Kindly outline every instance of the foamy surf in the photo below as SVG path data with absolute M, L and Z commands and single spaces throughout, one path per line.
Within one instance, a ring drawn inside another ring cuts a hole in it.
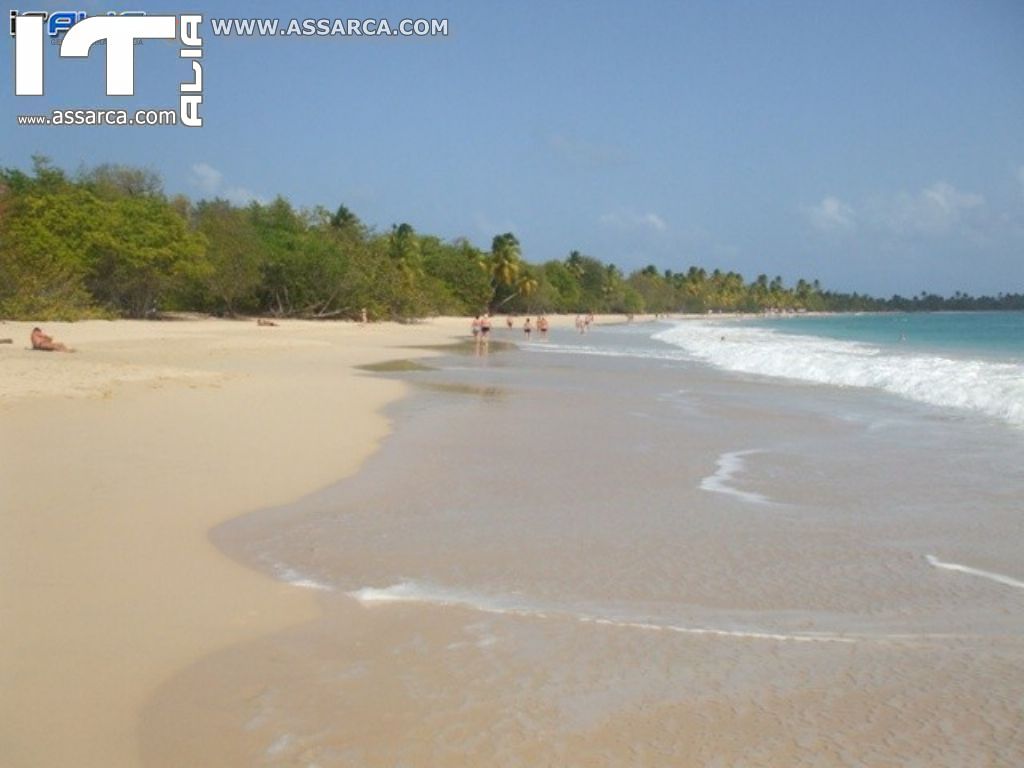
M 1003 363 L 974 359 L 955 359 L 922 353 L 897 354 L 869 344 L 818 337 L 787 334 L 770 329 L 692 321 L 682 323 L 654 334 L 653 338 L 684 351 L 688 357 L 729 371 L 830 385 L 875 388 L 929 405 L 974 411 L 1024 427 L 1024 366 L 1012 362 Z
M 644 359 L 680 362 L 688 360 L 689 356 L 681 350 L 640 348 L 632 347 L 603 346 L 580 344 L 539 343 L 523 345 L 531 351 L 602 357 Z
M 735 475 L 745 468 L 744 456 L 759 453 L 760 449 L 750 449 L 739 451 L 722 453 L 716 461 L 717 469 L 713 474 L 703 478 L 699 486 L 701 490 L 729 495 L 750 503 L 759 504 L 767 504 L 771 501 L 764 495 L 735 488 L 730 483 Z
M 279 579 L 293 586 L 301 588 L 322 591 L 333 591 L 333 587 L 329 585 L 306 576 L 291 568 L 279 565 L 275 565 L 274 570 Z
M 398 603 L 415 603 L 446 607 L 456 606 L 486 613 L 516 616 L 535 619 L 564 618 L 587 624 L 633 630 L 780 642 L 802 642 L 851 643 L 858 642 L 854 637 L 824 633 L 781 633 L 750 629 L 730 629 L 710 627 L 697 627 L 620 619 L 590 614 L 571 613 L 556 609 L 528 605 L 513 597 L 507 596 L 489 597 L 465 591 L 453 590 L 407 581 L 383 588 L 368 587 L 346 593 L 366 607 Z
M 964 573 L 989 580 L 1007 586 L 1020 589 L 1024 589 L 1024 582 L 1002 574 L 974 568 L 957 563 L 943 562 L 933 555 L 928 554 L 926 557 L 927 562 L 934 567 L 945 570 Z

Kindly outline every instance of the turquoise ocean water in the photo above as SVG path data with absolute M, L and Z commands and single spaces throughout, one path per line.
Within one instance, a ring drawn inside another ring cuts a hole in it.
M 943 312 L 939 313 L 900 313 L 839 315 L 789 318 L 785 321 L 758 321 L 750 325 L 771 328 L 783 333 L 814 336 L 886 346 L 899 345 L 904 348 L 969 357 L 981 356 L 1014 361 L 1024 361 L 1024 312 Z

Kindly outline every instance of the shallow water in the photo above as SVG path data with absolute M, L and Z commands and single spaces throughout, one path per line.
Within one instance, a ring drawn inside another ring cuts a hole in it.
M 1024 441 L 1020 430 L 998 419 L 920 403 L 882 391 L 824 386 L 722 373 L 650 335 L 661 328 L 623 325 L 580 336 L 566 332 L 514 352 L 431 361 L 437 369 L 402 374 L 420 387 L 393 411 L 397 429 L 357 476 L 290 507 L 262 511 L 220 527 L 213 540 L 235 558 L 322 595 L 323 621 L 207 661 L 164 692 L 164 704 L 221 678 L 219 708 L 245 738 L 246 759 L 288 765 L 881 765 L 1016 765 L 1024 762 L 1021 691 L 1024 687 Z M 269 657 L 277 660 L 256 694 L 239 697 L 247 672 Z M 152 742 L 146 755 L 158 765 L 160 745 Z

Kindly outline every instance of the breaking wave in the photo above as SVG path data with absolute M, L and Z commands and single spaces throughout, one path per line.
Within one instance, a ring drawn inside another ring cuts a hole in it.
M 684 322 L 657 333 L 653 338 L 685 352 L 688 357 L 728 371 L 838 386 L 877 388 L 921 403 L 976 412 L 1019 426 L 1024 426 L 1024 365 L 973 359 L 959 359 L 923 353 L 895 353 L 864 343 L 781 333 L 768 329 L 700 322 Z

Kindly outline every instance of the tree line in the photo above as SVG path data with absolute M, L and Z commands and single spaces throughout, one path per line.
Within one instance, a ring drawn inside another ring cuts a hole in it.
M 191 201 L 182 196 L 166 196 L 160 177 L 148 170 L 106 164 L 70 175 L 37 155 L 31 174 L 15 169 L 0 170 L 0 317 L 54 319 L 121 316 L 143 318 L 170 311 L 194 311 L 228 316 L 250 314 L 313 318 L 358 318 L 363 308 L 374 319 L 408 319 L 439 314 L 570 312 L 649 313 L 786 310 L 833 311 L 1024 309 L 1024 294 L 1007 294 L 991 297 L 921 295 L 883 299 L 824 290 L 817 281 L 801 279 L 787 288 L 780 277 L 760 275 L 749 283 L 737 272 L 690 267 L 686 272 L 660 271 L 652 265 L 626 274 L 616 266 L 573 250 L 566 257 L 537 263 L 526 261 L 514 233 L 497 234 L 486 251 L 463 238 L 446 241 L 402 223 L 380 232 L 366 225 L 349 208 L 298 210 L 281 196 L 266 204 L 234 205 L 223 199 Z

